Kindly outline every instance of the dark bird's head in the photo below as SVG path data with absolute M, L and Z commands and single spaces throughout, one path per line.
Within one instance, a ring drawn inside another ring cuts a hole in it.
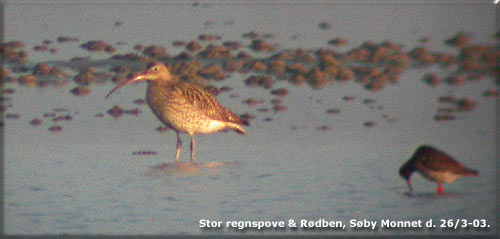
M 409 188 L 410 192 L 412 191 L 412 187 L 410 179 L 411 176 L 415 171 L 416 170 L 414 165 L 412 161 L 410 160 L 404 164 L 399 170 L 399 173 L 402 178 L 405 179 Z
M 172 75 L 171 75 L 169 70 L 163 63 L 159 62 L 155 63 L 153 63 L 149 64 L 146 70 L 142 73 L 124 81 L 119 84 L 108 93 L 105 98 L 107 99 L 111 94 L 123 86 L 134 82 L 149 81 L 168 81 L 172 80 Z

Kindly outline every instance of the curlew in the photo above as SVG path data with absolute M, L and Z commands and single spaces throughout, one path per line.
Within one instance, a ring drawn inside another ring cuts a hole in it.
M 194 158 L 196 143 L 194 136 L 196 134 L 203 134 L 214 133 L 222 130 L 229 129 L 241 134 L 247 134 L 243 127 L 243 122 L 238 116 L 219 104 L 213 95 L 202 88 L 191 83 L 181 81 L 171 75 L 167 67 L 161 63 L 151 63 L 143 73 L 120 83 L 115 87 L 106 95 L 106 99 L 115 91 L 125 85 L 134 82 L 148 81 L 146 100 L 152 111 L 161 122 L 176 132 L 177 144 L 175 158 L 177 163 L 180 157 L 182 142 L 179 135 L 181 133 L 185 133 L 189 134 L 191 140 L 190 147 L 190 161 L 193 162 Z

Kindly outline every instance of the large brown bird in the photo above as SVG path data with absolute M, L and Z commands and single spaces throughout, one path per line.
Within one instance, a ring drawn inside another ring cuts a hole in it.
M 194 159 L 195 143 L 194 135 L 212 133 L 226 129 L 230 129 L 241 134 L 247 134 L 244 129 L 242 120 L 236 115 L 219 104 L 213 95 L 196 85 L 186 82 L 182 82 L 171 75 L 167 67 L 161 63 L 151 63 L 144 72 L 119 84 L 107 94 L 106 99 L 115 91 L 123 86 L 133 82 L 148 81 L 147 93 L 146 96 L 147 102 L 155 115 L 163 124 L 176 131 L 177 141 L 177 146 L 175 160 L 179 161 L 182 143 L 178 133 L 186 133 L 190 135 L 191 142 L 190 147 L 191 153 L 190 157 L 191 163 Z
M 450 183 L 461 177 L 472 176 L 477 176 L 480 172 L 469 169 L 464 166 L 445 153 L 428 145 L 424 145 L 419 147 L 412 157 L 400 168 L 399 172 L 400 176 L 404 178 L 409 186 L 410 192 L 412 191 L 412 187 L 410 179 L 411 175 L 416 171 L 420 173 L 424 178 L 437 183 L 437 192 L 442 195 L 443 191 L 442 183 Z

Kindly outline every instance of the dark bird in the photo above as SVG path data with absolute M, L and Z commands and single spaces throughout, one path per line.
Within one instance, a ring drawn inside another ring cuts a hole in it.
M 419 147 L 412 157 L 400 168 L 399 172 L 400 176 L 404 178 L 409 186 L 410 192 L 412 191 L 412 187 L 410 179 L 411 175 L 416 171 L 420 173 L 424 178 L 437 183 L 437 193 L 442 194 L 443 190 L 442 183 L 450 183 L 461 177 L 473 176 L 477 176 L 480 172 L 466 168 L 460 163 L 456 161 L 450 156 L 443 152 L 430 146 L 424 145 Z
M 178 133 L 186 133 L 190 135 L 191 143 L 190 145 L 191 155 L 190 159 L 193 163 L 196 143 L 194 137 L 195 134 L 205 134 L 217 132 L 222 130 L 229 129 L 241 134 L 247 134 L 242 126 L 243 122 L 239 117 L 219 104 L 213 95 L 199 86 L 186 82 L 182 82 L 171 75 L 167 67 L 161 63 L 151 63 L 143 73 L 120 83 L 107 94 L 106 99 L 115 91 L 121 87 L 130 83 L 135 82 L 148 81 L 146 97 L 147 102 L 153 112 L 156 116 L 163 124 L 176 131 L 177 141 L 177 146 L 175 158 L 176 162 L 179 161 L 182 143 Z

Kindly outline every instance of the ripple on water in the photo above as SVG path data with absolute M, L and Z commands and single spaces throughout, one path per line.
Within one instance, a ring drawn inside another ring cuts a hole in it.
M 71 231 L 73 233 L 75 232 L 71 230 L 81 230 L 85 229 L 90 228 L 90 225 L 89 225 L 78 223 L 79 224 L 72 225 L 68 225 L 56 226 L 56 229 L 65 230 Z
M 170 201 L 180 201 L 182 200 L 169 196 L 165 198 L 167 199 L 165 200 Z
M 127 219 L 126 222 L 129 223 L 139 223 L 144 221 L 141 219 L 133 218 L 129 218 L 131 219 Z
M 222 217 L 229 218 L 235 217 L 232 215 L 237 215 L 239 212 L 239 210 L 235 209 L 231 209 L 227 210 L 223 210 L 221 213 Z
M 31 186 L 27 189 L 31 190 L 29 191 L 38 192 L 43 190 L 43 188 L 39 186 Z
M 9 207 L 12 208 L 17 208 L 22 207 L 20 204 L 16 203 L 8 203 L 6 204 L 9 209 Z
M 17 215 L 25 217 L 41 217 L 45 214 L 37 213 L 33 212 L 35 213 L 21 213 L 17 214 Z
M 69 212 L 61 212 L 63 213 L 59 214 L 65 218 L 61 219 L 61 220 L 65 221 L 69 221 L 81 218 L 84 216 L 82 213 Z
M 265 174 L 261 174 L 256 176 L 256 178 L 260 178 L 258 179 L 265 178 L 275 176 L 275 174 L 269 173 Z
M 34 219 L 31 219 L 31 223 L 35 224 L 36 225 L 41 225 L 42 223 L 40 222 L 42 221 L 36 218 L 32 218 Z
M 168 207 L 166 207 L 162 209 L 162 211 L 167 212 L 175 212 L 176 210 L 172 208 Z
M 171 163 L 166 163 L 154 166 L 150 171 L 145 174 L 145 176 L 173 176 L 180 177 L 185 180 L 189 180 L 190 178 L 184 176 L 191 175 L 200 175 L 210 173 L 216 173 L 218 169 L 226 166 L 230 166 L 235 167 L 241 165 L 237 162 L 212 162 L 208 163 L 186 162 L 173 162 Z M 218 180 L 220 177 L 217 175 L 210 175 L 209 177 L 214 180 Z
M 112 205 L 111 208 L 113 210 L 127 209 L 131 209 L 132 208 L 131 204 L 127 203 L 117 203 L 119 204 Z

